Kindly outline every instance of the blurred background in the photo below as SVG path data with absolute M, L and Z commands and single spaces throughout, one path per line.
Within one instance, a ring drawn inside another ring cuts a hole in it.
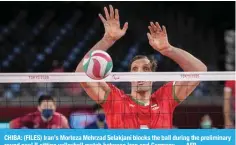
M 0 7 L 0 72 L 73 72 L 78 63 L 89 49 L 98 41 L 102 38 L 104 31 L 103 26 L 98 16 L 98 13 L 103 13 L 103 7 L 110 4 L 119 9 L 121 22 L 122 27 L 125 21 L 129 21 L 129 27 L 125 36 L 120 40 L 108 51 L 113 60 L 114 66 L 113 72 L 119 72 L 128 71 L 128 64 L 132 57 L 138 54 L 152 55 L 157 59 L 159 64 L 158 71 L 182 71 L 177 64 L 167 58 L 162 56 L 151 48 L 148 43 L 146 35 L 148 30 L 147 27 L 150 21 L 157 21 L 166 26 L 169 40 L 173 46 L 179 47 L 189 52 L 204 62 L 207 66 L 209 71 L 235 71 L 235 2 L 1 2 Z M 6 127 L 11 119 L 15 118 L 36 110 L 38 95 L 45 93 L 49 93 L 56 97 L 58 101 L 58 111 L 65 115 L 69 120 L 72 128 L 83 128 L 85 120 L 89 121 L 87 114 L 91 112 L 90 116 L 94 116 L 92 106 L 95 103 L 83 92 L 78 83 L 41 83 L 39 84 L 0 84 L 0 126 Z M 202 82 L 199 86 L 183 104 L 178 107 L 175 112 L 174 123 L 178 128 L 198 128 L 201 118 L 208 113 L 213 120 L 216 127 L 221 128 L 223 124 L 222 106 L 224 82 Z M 125 89 L 128 83 L 117 83 L 119 87 Z M 156 83 L 154 88 L 160 87 L 161 83 Z

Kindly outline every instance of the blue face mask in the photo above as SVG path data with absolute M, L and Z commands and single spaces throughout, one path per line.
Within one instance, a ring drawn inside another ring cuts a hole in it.
M 100 122 L 104 122 L 105 118 L 105 114 L 99 113 L 97 116 L 97 117 Z
M 50 118 L 53 114 L 53 109 L 43 109 L 42 112 L 42 116 L 46 119 Z

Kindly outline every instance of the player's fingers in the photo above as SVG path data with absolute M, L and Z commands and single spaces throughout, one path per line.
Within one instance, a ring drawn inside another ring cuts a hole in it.
M 150 41 L 154 40 L 153 39 L 150 33 L 147 33 L 147 36 L 149 40 Z
M 112 5 L 109 5 L 110 11 L 110 18 L 113 19 L 114 17 L 114 10 Z
M 162 30 L 158 22 L 156 22 L 155 25 L 157 29 L 158 32 L 161 32 Z
M 104 6 L 105 17 L 106 15 L 106 20 L 109 20 L 110 18 L 108 11 L 109 10 L 105 7 Z
M 104 25 L 106 22 L 106 21 L 104 17 L 100 14 L 99 15 L 99 16 L 101 20 L 103 23 Z
M 119 20 L 119 13 L 118 9 L 115 9 L 115 19 L 118 20 Z
M 167 34 L 167 31 L 165 26 L 163 24 L 162 29 L 165 34 Z
M 157 31 L 157 28 L 153 22 L 150 22 L 150 24 L 154 33 Z
M 128 22 L 126 22 L 123 27 L 122 30 L 124 32 L 126 32 L 128 28 Z
M 152 27 L 150 26 L 148 26 L 148 28 L 152 36 L 154 33 L 154 31 Z

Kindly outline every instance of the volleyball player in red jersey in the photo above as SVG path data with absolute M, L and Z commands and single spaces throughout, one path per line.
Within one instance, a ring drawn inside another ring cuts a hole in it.
M 226 81 L 225 83 L 224 90 L 224 108 L 223 106 L 224 112 L 224 120 L 225 128 L 234 128 L 235 126 L 235 113 L 236 109 L 235 96 L 235 83 L 236 81 L 234 80 L 230 81 Z
M 60 113 L 56 112 L 56 103 L 53 97 L 52 97 L 48 95 L 43 95 L 39 97 L 38 103 L 38 111 L 31 113 L 28 114 L 22 117 L 17 117 L 19 118 L 13 119 L 10 123 L 10 128 L 15 129 L 27 128 L 32 129 L 44 129 L 69 128 L 69 126 L 68 121 L 65 116 Z
M 149 128 L 172 128 L 173 112 L 176 106 L 182 101 L 195 89 L 199 82 L 195 81 L 191 82 L 186 82 L 180 81 L 167 83 L 152 94 L 152 82 L 140 82 L 131 82 L 131 94 L 127 96 L 124 92 L 113 85 L 103 82 L 96 83 L 86 82 L 82 82 L 81 85 L 90 97 L 103 107 L 106 117 L 106 121 L 109 128 Z M 147 34 L 150 45 L 157 51 L 175 61 L 185 71 L 197 71 L 202 72 L 207 71 L 207 67 L 199 60 L 187 52 L 181 49 L 171 46 L 168 41 L 166 29 L 163 25 L 162 29 L 157 22 L 155 23 L 151 22 L 149 28 L 150 33 Z M 128 27 L 127 21 L 121 29 L 120 26 L 118 9 L 114 10 L 111 5 L 109 6 L 110 14 L 105 6 L 104 8 L 105 14 L 105 19 L 100 13 L 99 16 L 105 27 L 105 33 L 103 37 L 87 54 L 91 51 L 96 50 L 101 50 L 106 51 L 118 40 L 123 36 L 124 36 Z M 130 70 L 132 72 L 148 72 L 155 71 L 156 65 L 155 61 L 147 57 L 147 56 L 135 56 L 131 63 Z M 76 69 L 76 72 L 83 72 L 83 65 L 81 60 Z

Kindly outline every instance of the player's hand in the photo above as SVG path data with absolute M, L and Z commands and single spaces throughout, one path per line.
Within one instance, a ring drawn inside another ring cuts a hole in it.
M 155 24 L 152 22 L 151 21 L 149 27 L 148 25 L 149 31 L 149 33 L 147 33 L 147 36 L 149 40 L 149 44 L 156 50 L 160 52 L 161 54 L 165 55 L 169 52 L 172 51 L 173 47 L 170 45 L 168 40 L 167 33 L 165 26 L 161 26 L 163 27 L 161 28 L 158 22 L 155 22 Z
M 123 36 L 124 36 L 128 28 L 128 23 L 126 22 L 123 27 L 124 28 L 120 28 L 119 14 L 118 9 L 113 9 L 112 5 L 109 5 L 110 13 L 109 13 L 107 8 L 105 6 L 104 8 L 105 16 L 106 18 L 103 17 L 102 14 L 99 14 L 99 16 L 101 20 L 103 23 L 105 30 L 104 38 L 108 40 L 115 41 L 119 39 Z

